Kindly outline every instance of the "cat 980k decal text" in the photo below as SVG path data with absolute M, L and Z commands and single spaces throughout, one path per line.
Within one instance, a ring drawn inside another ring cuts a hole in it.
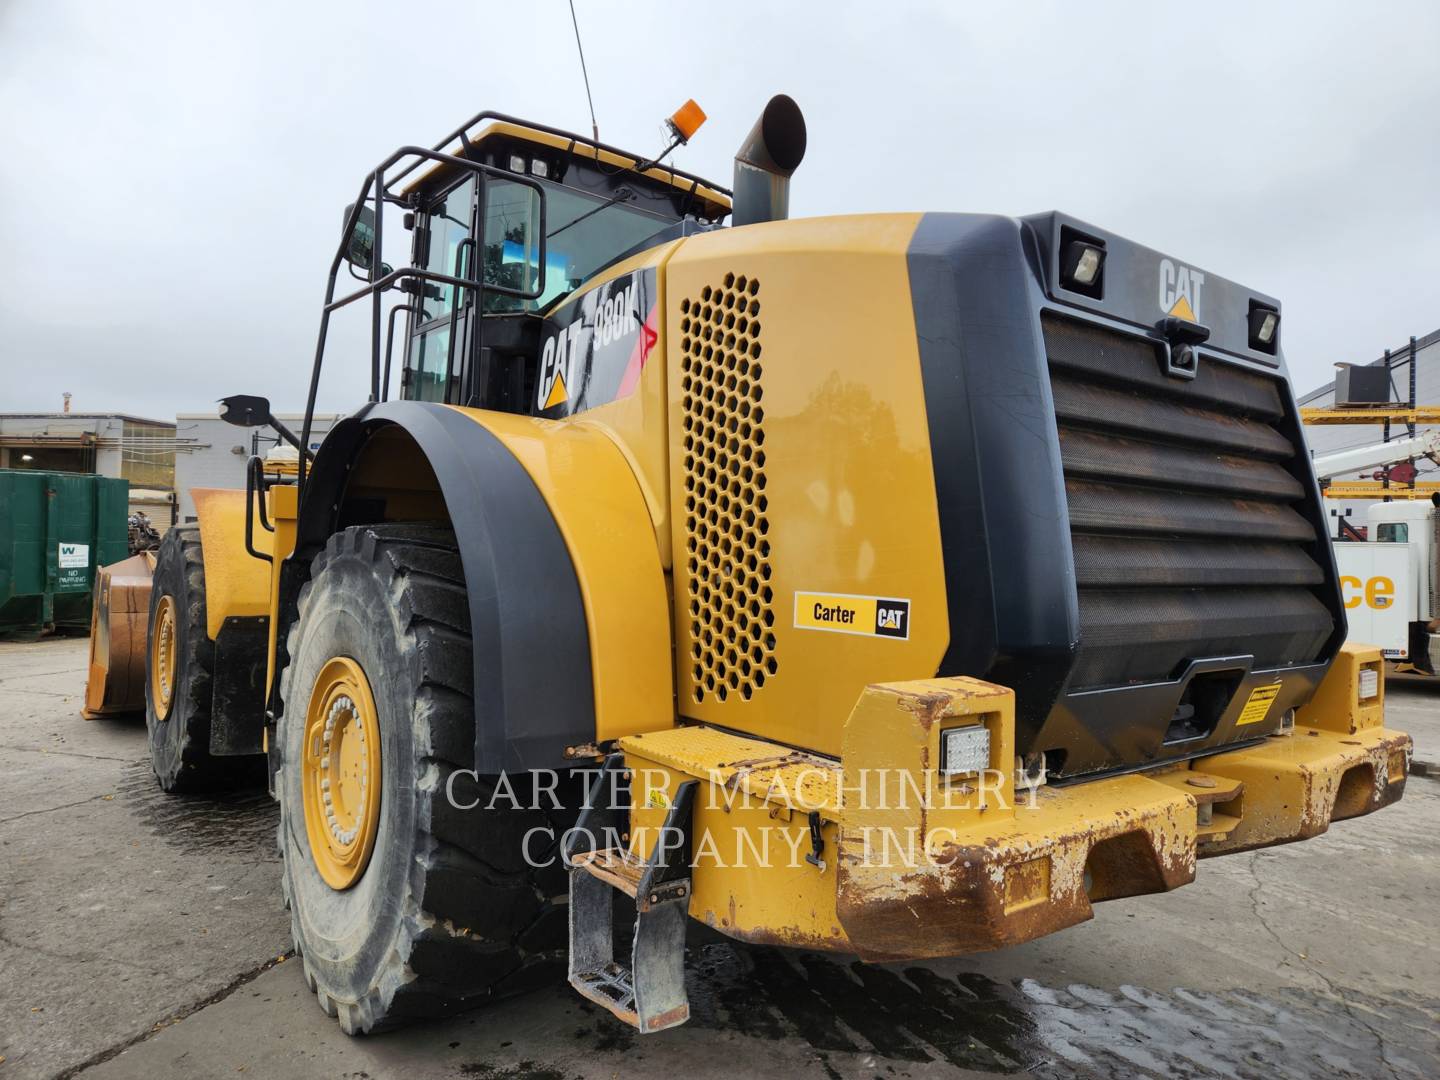
M 535 405 L 538 414 L 555 419 L 615 400 L 632 393 L 657 338 L 656 277 L 654 269 L 645 269 L 610 280 L 561 306 L 546 319 L 542 333 L 540 370 Z

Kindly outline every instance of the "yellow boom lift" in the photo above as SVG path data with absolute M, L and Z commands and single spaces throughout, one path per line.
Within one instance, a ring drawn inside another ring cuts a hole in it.
M 294 476 L 252 462 L 246 491 L 196 491 L 198 524 L 169 531 L 158 553 L 149 599 L 144 702 L 156 777 L 171 792 L 233 783 L 264 762 L 281 811 L 283 887 L 306 976 L 322 1007 L 352 1034 L 449 1011 L 565 971 L 576 989 L 647 1033 L 685 1021 L 684 934 L 691 917 L 735 938 L 891 960 L 948 956 L 1022 942 L 1089 919 L 1095 902 L 1184 886 L 1203 857 L 1303 839 L 1394 802 L 1405 788 L 1411 740 L 1384 727 L 1380 653 L 1342 645 L 1347 627 L 1320 501 L 1279 347 L 1281 310 L 1275 299 L 1066 215 L 882 214 L 787 220 L 788 186 L 807 142 L 799 108 L 784 95 L 770 101 L 736 157 L 733 190 L 579 135 L 485 112 L 431 148 L 404 146 L 365 176 L 331 266 L 306 414 L 313 414 L 331 314 L 357 304 L 369 319 L 368 400 L 311 454 L 307 418 Z M 89 700 L 119 704 L 105 679 L 128 670 L 115 630 L 97 649 Z M 274 422 L 264 398 L 232 397 L 223 412 L 238 424 Z M 617 901 L 635 916 L 634 938 L 617 957 L 610 912 Z M 392 270 L 381 251 L 403 229 L 412 257 Z M 691 103 L 671 120 L 678 144 L 703 116 Z M 363 284 L 339 293 L 342 266 Z

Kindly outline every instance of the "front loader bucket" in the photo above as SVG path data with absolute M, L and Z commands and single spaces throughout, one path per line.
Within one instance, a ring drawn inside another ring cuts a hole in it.
M 87 720 L 109 715 L 141 712 L 144 708 L 144 696 L 149 602 L 155 561 L 154 552 L 146 552 L 98 569 L 91 623 L 88 676 L 82 716 Z

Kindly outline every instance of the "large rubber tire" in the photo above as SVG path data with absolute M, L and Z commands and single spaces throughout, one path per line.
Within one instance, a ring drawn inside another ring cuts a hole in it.
M 282 676 L 283 711 L 278 741 L 282 753 L 274 786 L 281 804 L 280 840 L 285 895 L 305 975 L 322 1008 L 349 1034 L 372 1032 L 408 1019 L 445 1015 L 501 993 L 517 992 L 563 977 L 567 932 L 566 881 L 557 856 L 549 867 L 532 867 L 554 855 L 564 815 L 503 806 L 487 811 L 484 801 L 494 782 L 474 783 L 463 771 L 454 781 L 455 804 L 481 798 L 478 809 L 457 810 L 446 795 L 451 776 L 474 765 L 475 718 L 468 602 L 459 555 L 449 529 L 429 524 L 387 524 L 351 528 L 335 535 L 314 561 L 289 638 L 289 663 Z M 316 866 L 306 833 L 302 769 L 307 708 L 321 669 L 335 657 L 349 657 L 364 671 L 374 699 L 381 739 L 381 800 L 373 850 L 358 880 L 340 891 L 327 884 Z M 531 840 L 532 861 L 522 849 L 529 829 L 546 829 Z
M 254 776 L 253 759 L 216 758 L 210 754 L 211 706 L 215 647 L 207 632 L 205 577 L 199 528 L 193 525 L 171 527 L 158 548 L 152 583 L 147 633 L 145 698 L 147 731 L 152 767 L 162 789 L 168 792 L 196 793 L 225 789 Z M 164 713 L 157 707 L 154 638 L 157 632 L 157 613 L 165 597 L 171 598 L 175 639 L 173 691 Z

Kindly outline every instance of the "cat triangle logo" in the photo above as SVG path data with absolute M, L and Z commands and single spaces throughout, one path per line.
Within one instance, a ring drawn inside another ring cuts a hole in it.
M 547 410 L 568 400 L 568 395 L 564 379 L 563 373 L 557 370 L 551 388 L 542 408 Z
M 1186 296 L 1180 295 L 1166 314 L 1191 322 L 1197 322 L 1196 316 Z
M 1199 321 L 1200 316 L 1202 289 L 1206 277 L 1204 273 L 1165 258 L 1159 263 L 1159 307 L 1166 315 L 1194 323 Z

